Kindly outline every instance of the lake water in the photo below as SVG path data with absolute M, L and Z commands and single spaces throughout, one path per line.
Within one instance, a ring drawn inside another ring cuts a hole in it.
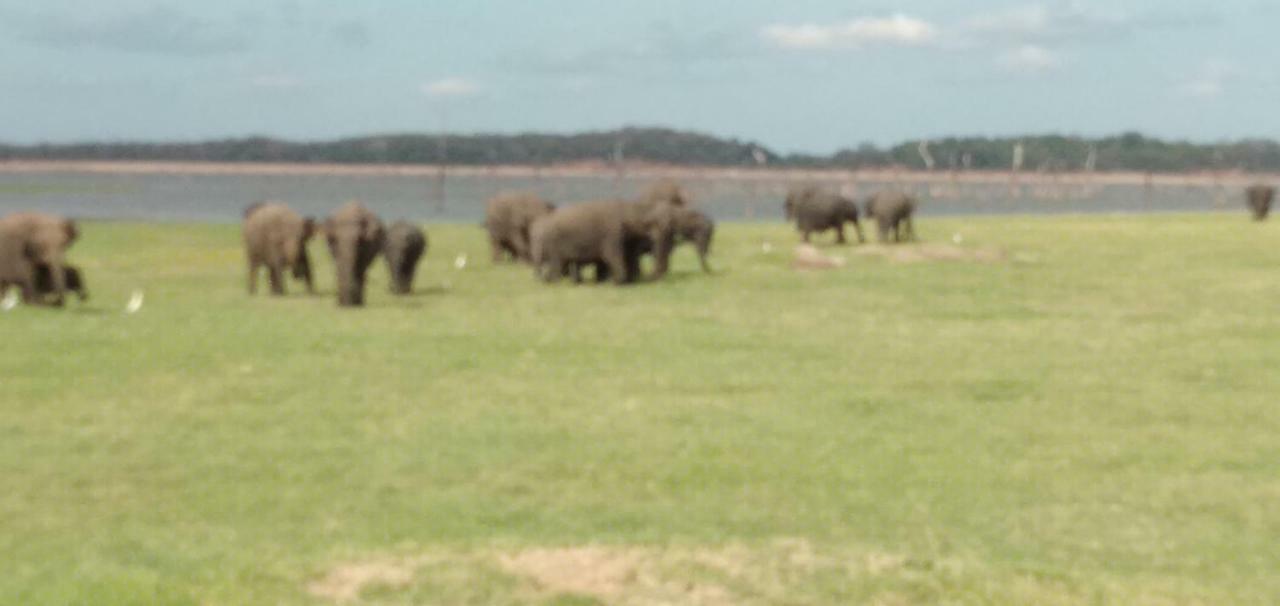
M 434 177 L 383 175 L 322 175 L 138 174 L 26 172 L 0 174 L 0 214 L 21 210 L 40 210 L 82 219 L 133 220 L 171 222 L 239 222 L 243 208 L 255 200 L 275 199 L 284 201 L 305 215 L 323 216 L 347 199 L 360 198 L 387 220 L 404 218 L 421 222 L 480 222 L 486 199 L 502 190 L 532 190 L 559 204 L 636 194 L 648 183 L 648 179 L 589 176 L 524 177 L 449 175 L 442 189 Z M 1115 185 L 1097 187 L 975 184 L 907 187 L 921 197 L 921 215 L 1195 212 L 1229 209 L 1244 212 L 1240 192 L 1219 187 Z M 721 221 L 781 221 L 783 195 L 796 183 L 783 180 L 692 179 L 684 182 L 697 206 Z M 891 185 L 883 182 L 862 181 L 845 185 L 846 193 L 861 197 Z

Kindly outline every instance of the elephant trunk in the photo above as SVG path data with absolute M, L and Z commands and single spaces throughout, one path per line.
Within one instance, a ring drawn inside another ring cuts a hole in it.
M 713 232 L 712 228 L 709 228 L 699 233 L 698 233 L 694 243 L 696 248 L 702 270 L 706 273 L 711 273 L 711 269 L 707 261 L 707 257 L 709 253 Z
M 355 243 L 339 244 L 335 257 L 337 268 L 338 296 L 338 305 L 343 306 L 362 306 L 364 302 L 364 277 L 358 267 L 359 261 L 359 252 Z

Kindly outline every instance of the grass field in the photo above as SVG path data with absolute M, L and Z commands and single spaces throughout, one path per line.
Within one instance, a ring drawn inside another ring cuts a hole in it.
M 20 308 L 0 316 L 0 604 L 770 604 L 931 603 L 1270 604 L 1280 595 L 1280 222 L 1259 225 L 1233 214 L 1198 216 L 926 219 L 919 224 L 925 240 L 1004 249 L 1007 260 L 896 262 L 824 246 L 851 259 L 843 270 L 805 273 L 788 268 L 794 233 L 782 225 L 722 225 L 712 254 L 718 273 L 704 277 L 689 249 L 680 249 L 674 275 L 664 282 L 625 288 L 537 284 L 525 267 L 491 266 L 478 227 L 429 227 L 431 245 L 415 297 L 392 299 L 382 263 L 374 267 L 369 307 L 355 312 L 335 308 L 327 252 L 313 242 L 325 297 L 248 298 L 237 227 L 88 223 L 71 256 L 84 270 L 94 299 L 62 311 Z M 135 287 L 147 294 L 139 314 L 120 311 Z M 452 267 L 459 251 L 471 257 L 464 270 Z

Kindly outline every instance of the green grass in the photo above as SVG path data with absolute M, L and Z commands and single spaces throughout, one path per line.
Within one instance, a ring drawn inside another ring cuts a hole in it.
M 237 227 L 88 223 L 70 257 L 84 269 L 94 299 L 61 311 L 19 308 L 0 318 L 0 604 L 326 604 L 308 589 L 342 566 L 390 567 L 401 575 L 357 587 L 360 600 L 378 604 L 826 603 L 1276 603 L 1280 589 L 1280 223 L 1258 225 L 1234 215 L 921 220 L 924 239 L 1003 247 L 1011 261 L 903 263 L 855 255 L 841 271 L 801 273 L 788 268 L 794 233 L 783 225 L 722 225 L 712 254 L 718 275 L 700 275 L 690 249 L 679 250 L 674 275 L 665 282 L 626 288 L 538 284 L 526 267 L 491 266 L 478 227 L 429 227 L 430 247 L 415 297 L 391 298 L 382 264 L 375 265 L 367 309 L 337 310 L 327 252 L 313 242 L 325 296 L 247 297 Z M 539 573 L 539 563 L 605 579 L 585 589 Z M 120 311 L 135 287 L 147 294 L 139 314 Z M 471 256 L 464 271 L 451 265 L 460 250 Z

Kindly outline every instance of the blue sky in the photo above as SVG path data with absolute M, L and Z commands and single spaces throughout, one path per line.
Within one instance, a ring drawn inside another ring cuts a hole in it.
M 414 1 L 222 0 L 218 2 L 170 2 L 154 0 L 0 0 L 0 140 L 15 142 L 136 139 L 172 140 L 257 134 L 302 139 L 407 131 L 517 132 L 564 132 L 632 125 L 665 125 L 757 140 L 780 151 L 828 152 L 865 141 L 883 143 L 956 134 L 1002 135 L 1051 132 L 1093 135 L 1136 130 L 1159 136 L 1207 141 L 1248 137 L 1280 138 L 1280 2 L 1273 0 L 850 1 L 818 0 L 604 0 Z

